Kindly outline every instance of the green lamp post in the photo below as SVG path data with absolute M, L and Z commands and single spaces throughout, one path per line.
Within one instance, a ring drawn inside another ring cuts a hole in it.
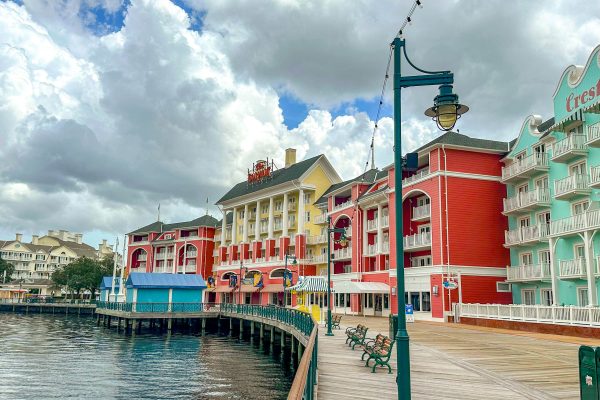
M 284 273 L 283 277 L 284 293 L 284 307 L 287 307 L 287 282 L 286 280 L 288 268 L 288 259 L 292 260 L 291 264 L 295 266 L 297 265 L 297 260 L 295 256 L 291 255 L 285 254 L 284 263 Z M 290 269 L 290 275 L 292 271 Z M 291 278 L 290 281 L 291 283 Z
M 331 218 L 329 215 L 327 218 L 327 253 L 328 257 L 327 264 L 327 275 L 328 279 L 327 292 L 327 331 L 326 336 L 333 336 L 332 329 L 331 299 L 331 233 L 341 233 L 341 236 L 339 242 L 343 243 L 347 243 L 346 232 L 346 228 L 331 228 Z
M 401 136 L 401 89 L 409 87 L 439 85 L 439 95 L 434 98 L 434 106 L 425 111 L 425 115 L 433 118 L 441 130 L 448 131 L 452 129 L 459 117 L 467 111 L 469 107 L 459 104 L 457 95 L 452 92 L 453 74 L 449 71 L 426 71 L 417 67 L 411 62 L 406 53 L 405 40 L 397 37 L 393 40 L 394 60 L 394 162 L 395 172 L 394 176 L 395 192 L 395 252 L 397 259 L 397 286 L 396 291 L 398 311 L 398 320 L 396 336 L 397 362 L 397 375 L 396 380 L 398 391 L 398 399 L 407 400 L 411 399 L 409 344 L 409 336 L 406 328 L 405 301 L 403 224 L 402 211 L 402 168 L 403 164 Z M 415 76 L 402 76 L 401 71 L 402 54 L 409 65 L 423 74 Z

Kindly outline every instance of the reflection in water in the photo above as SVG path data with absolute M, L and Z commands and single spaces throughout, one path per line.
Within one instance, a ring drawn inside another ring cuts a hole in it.
M 168 399 L 285 399 L 292 380 L 271 357 L 246 343 L 219 336 L 166 335 L 144 334 L 131 337 L 95 325 L 94 318 L 61 317 L 46 315 L 21 315 L 0 313 L 0 399 L 62 399 L 66 398 L 107 399 L 129 399 L 133 398 Z

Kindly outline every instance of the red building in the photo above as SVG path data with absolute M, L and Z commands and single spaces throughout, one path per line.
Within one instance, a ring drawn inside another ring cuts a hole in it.
M 431 313 L 432 318 L 441 318 L 454 302 L 481 303 L 511 303 L 510 287 L 506 283 L 506 266 L 510 263 L 509 252 L 502 246 L 507 222 L 501 213 L 506 190 L 501 183 L 501 159 L 508 151 L 508 143 L 473 138 L 453 132 L 448 132 L 418 149 L 418 171 L 408 173 L 404 171 L 403 188 L 403 229 L 406 302 L 413 305 L 415 312 Z M 394 185 L 394 168 L 390 167 L 381 171 L 373 170 L 357 178 L 332 187 L 326 194 L 329 214 L 335 227 L 349 227 L 353 239 L 351 249 L 342 249 L 339 243 L 334 244 L 333 280 L 336 312 L 373 315 L 385 315 L 396 312 L 396 277 Z M 445 289 L 446 280 L 456 289 Z
M 190 221 L 168 224 L 158 221 L 134 231 L 128 234 L 128 251 L 127 274 L 131 272 L 151 272 L 201 274 L 205 278 L 212 275 L 214 240 L 215 228 L 219 225 L 219 221 L 211 216 L 207 215 Z

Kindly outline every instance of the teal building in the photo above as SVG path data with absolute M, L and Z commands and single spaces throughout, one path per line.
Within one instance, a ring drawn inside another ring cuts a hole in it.
M 153 311 L 161 311 L 157 308 L 165 308 L 162 311 L 174 311 L 173 304 L 200 304 L 203 300 L 203 292 L 207 286 L 201 275 L 195 274 L 149 273 L 144 273 L 132 272 L 128 277 L 125 284 L 126 290 L 125 295 L 127 303 L 136 303 L 139 312 L 144 305 L 152 304 Z
M 100 292 L 99 301 L 111 301 L 110 295 L 112 288 L 112 284 L 113 276 L 106 276 L 102 278 L 100 286 Z M 120 285 L 120 277 L 115 277 L 115 286 L 114 291 L 115 295 L 119 295 Z
M 512 144 L 510 151 L 503 160 L 502 181 L 507 185 L 507 196 L 504 200 L 503 213 L 509 218 L 509 230 L 505 232 L 505 247 L 510 249 L 511 265 L 507 270 L 507 281 L 512 284 L 513 304 L 598 306 L 600 250 L 600 45 L 592 53 L 585 66 L 570 66 L 563 72 L 553 96 L 554 117 L 544 121 L 538 116 L 529 116 L 524 122 L 518 137 Z

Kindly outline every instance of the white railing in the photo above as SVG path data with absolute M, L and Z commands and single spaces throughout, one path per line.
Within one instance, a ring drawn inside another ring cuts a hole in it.
M 189 258 L 193 258 L 197 257 L 197 252 L 195 251 L 191 252 L 187 252 L 186 257 Z
M 600 139 L 600 122 L 597 122 L 597 123 L 590 125 L 587 126 L 587 138 L 588 142 L 592 142 L 597 140 Z
M 327 242 L 327 235 L 325 234 L 321 235 L 318 235 L 308 236 L 307 240 L 307 244 L 316 244 L 323 243 Z
M 389 226 L 389 215 L 384 215 L 382 219 L 382 228 L 390 227 Z
M 147 254 L 142 254 L 137 257 L 137 261 L 146 261 L 147 259 Z
M 431 234 L 428 232 L 424 232 L 422 233 L 416 234 L 408 236 L 404 236 L 404 248 L 409 249 L 418 247 L 431 246 Z
M 312 258 L 314 263 L 326 263 L 327 261 L 327 254 L 321 254 L 316 256 L 315 256 Z
M 505 244 L 508 245 L 521 244 L 519 243 L 525 242 L 539 240 L 546 238 L 550 232 L 550 227 L 546 224 L 542 225 L 535 225 L 526 227 L 522 227 L 507 231 L 505 231 Z
M 412 219 L 420 219 L 429 218 L 430 216 L 431 209 L 429 204 L 426 204 L 421 206 L 415 207 L 413 207 L 413 214 Z
M 588 211 L 584 213 L 556 220 L 550 221 L 550 234 L 555 236 L 587 230 L 600 228 L 600 210 L 594 210 L 592 211 Z
M 313 220 L 315 224 L 319 224 L 326 223 L 327 221 L 327 214 L 325 213 L 318 215 L 314 217 L 314 220 Z
M 186 260 L 186 265 L 191 265 L 195 266 L 196 264 L 196 260 L 194 259 L 190 260 Z
M 572 151 L 581 150 L 586 150 L 586 139 L 585 135 L 581 134 L 573 134 L 560 141 L 553 144 L 553 159 L 557 158 Z
M 335 212 L 339 210 L 344 209 L 351 206 L 352 205 L 352 201 L 350 200 L 347 201 L 342 203 L 334 206 L 332 210 L 332 212 Z
M 274 223 L 274 229 L 275 231 L 282 230 L 283 226 L 284 225 L 280 222 L 276 223 Z
M 189 264 L 185 266 L 178 266 L 177 268 L 177 272 L 182 273 L 196 272 L 196 266 L 194 265 Z
M 296 209 L 296 205 L 295 201 L 294 203 L 289 202 L 291 203 L 288 203 L 288 211 L 295 211 Z
M 502 180 L 506 180 L 511 178 L 517 176 L 522 173 L 537 167 L 548 167 L 548 155 L 545 153 L 535 153 L 528 156 L 507 166 L 502 168 Z
M 267 233 L 268 231 L 268 225 L 261 225 L 260 227 L 260 231 L 261 235 L 263 233 Z
M 535 204 L 539 204 L 550 203 L 550 194 L 548 188 L 539 188 L 532 191 L 525 192 L 519 193 L 512 197 L 503 199 L 504 205 L 504 212 L 510 212 L 519 209 L 523 207 L 527 207 Z
M 389 242 L 383 242 L 382 245 L 382 252 L 385 253 L 389 253 L 389 246 L 390 246 Z
M 589 182 L 590 180 L 588 175 L 578 174 L 576 175 L 572 175 L 554 182 L 555 188 L 554 192 L 556 197 L 572 191 L 579 190 L 584 190 L 588 189 Z
M 377 229 L 378 225 L 378 221 L 377 218 L 376 219 L 370 220 L 367 221 L 367 230 L 369 231 Z
M 524 305 L 478 304 L 458 304 L 459 317 L 490 319 L 496 319 L 527 322 L 549 323 L 563 325 L 600 326 L 600 307 L 560 306 Z
M 550 263 L 543 263 L 541 264 L 514 266 L 507 268 L 507 280 L 510 282 L 551 279 Z
M 146 267 L 146 262 L 141 262 L 139 263 L 137 268 L 141 268 L 145 269 Z
M 366 251 L 366 255 L 368 256 L 372 256 L 377 254 L 377 245 L 375 244 L 371 245 L 368 245 Z
M 600 166 L 595 166 L 597 167 L 591 167 L 590 172 L 591 170 L 590 179 L 590 185 L 593 185 L 600 184 Z
M 423 178 L 424 178 L 430 174 L 429 168 L 426 168 L 416 172 L 415 174 L 403 179 L 402 182 L 403 187 L 412 184 L 417 181 Z
M 562 278 L 575 278 L 584 277 L 586 274 L 586 258 L 581 257 L 571 260 L 560 260 L 559 275 Z
M 257 257 L 254 262 L 257 263 L 265 263 L 266 261 L 266 257 Z
M 341 248 L 343 249 L 336 250 L 333 252 L 334 256 L 334 260 L 339 260 L 351 258 L 352 249 L 351 248 L 351 244 L 350 244 L 345 248 Z

